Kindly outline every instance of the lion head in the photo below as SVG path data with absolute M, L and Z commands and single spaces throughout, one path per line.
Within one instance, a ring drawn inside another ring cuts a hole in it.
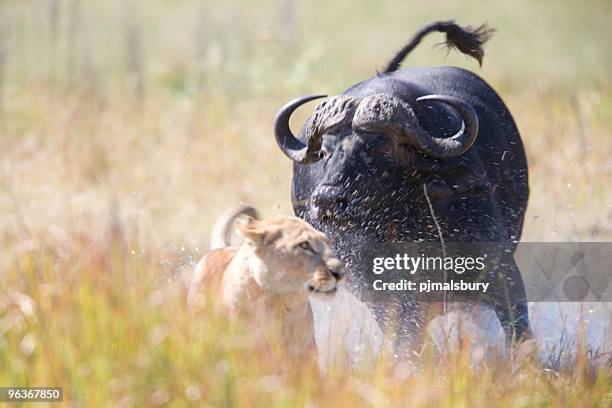
M 254 280 L 263 288 L 278 294 L 282 294 L 304 290 L 313 294 L 325 296 L 335 293 L 337 287 L 345 272 L 344 264 L 332 254 L 328 240 L 326 236 L 301 219 L 289 216 L 281 216 L 262 220 L 248 218 L 242 223 L 237 225 L 237 231 L 245 238 L 245 244 L 251 246 L 255 255 L 251 261 Z

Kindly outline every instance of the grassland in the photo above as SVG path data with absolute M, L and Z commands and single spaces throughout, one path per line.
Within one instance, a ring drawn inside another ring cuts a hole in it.
M 531 195 L 523 241 L 608 240 L 612 239 L 612 102 L 610 29 L 611 6 L 607 1 L 493 3 L 442 1 L 435 5 L 413 2 L 352 2 L 350 7 L 317 0 L 306 4 L 284 1 L 244 2 L 152 1 L 3 0 L 0 7 L 0 385 L 62 385 L 71 405 L 98 406 L 169 405 L 380 406 L 559 406 L 610 406 L 612 390 L 609 367 L 594 368 L 584 350 L 577 352 L 576 367 L 550 370 L 528 357 L 491 361 L 476 370 L 461 355 L 426 365 L 420 374 L 396 375 L 382 362 L 370 371 L 335 370 L 322 379 L 312 364 L 296 372 L 279 372 L 277 361 L 260 356 L 239 323 L 231 325 L 211 312 L 193 316 L 185 310 L 184 280 L 195 260 L 206 251 L 212 220 L 226 207 L 244 200 L 256 204 L 265 214 L 290 213 L 290 164 L 274 146 L 270 122 L 278 106 L 300 93 L 336 92 L 376 71 L 417 26 L 429 20 L 453 18 L 468 23 L 487 21 L 499 31 L 488 46 L 483 68 L 460 56 L 430 49 L 438 39 L 429 38 L 406 62 L 413 65 L 455 64 L 478 72 L 498 90 L 512 111 L 524 139 L 529 160 Z

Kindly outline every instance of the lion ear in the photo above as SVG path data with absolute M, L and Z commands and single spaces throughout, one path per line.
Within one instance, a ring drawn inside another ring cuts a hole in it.
M 253 242 L 257 244 L 262 243 L 264 239 L 267 232 L 266 230 L 257 219 L 250 217 L 245 217 L 245 219 L 236 225 L 237 232 L 244 238 Z

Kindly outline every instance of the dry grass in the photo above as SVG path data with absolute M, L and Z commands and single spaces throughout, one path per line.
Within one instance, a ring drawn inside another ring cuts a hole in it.
M 288 98 L 303 92 L 338 92 L 353 81 L 369 76 L 420 22 L 454 16 L 461 22 L 487 21 L 499 29 L 480 73 L 497 88 L 511 109 L 523 136 L 530 164 L 531 197 L 523 237 L 524 241 L 605 240 L 612 239 L 612 91 L 610 81 L 611 52 L 601 41 L 610 37 L 608 3 L 593 1 L 579 7 L 549 2 L 497 6 L 446 1 L 433 8 L 384 2 L 379 8 L 365 2 L 355 3 L 354 18 L 339 20 L 347 11 L 328 2 L 243 4 L 232 2 L 217 6 L 186 0 L 173 8 L 161 2 L 48 1 L 45 8 L 32 1 L 0 2 L 0 381 L 0 385 L 62 385 L 72 405 L 100 406 L 171 405 L 378 406 L 526 406 L 539 405 L 610 406 L 610 368 L 593 369 L 579 342 L 566 346 L 578 351 L 573 371 L 549 360 L 549 370 L 529 357 L 493 360 L 476 369 L 460 354 L 443 361 L 427 361 L 421 373 L 397 375 L 382 360 L 372 370 L 335 370 L 322 378 L 314 366 L 279 372 L 275 359 L 260 357 L 239 324 L 231 324 L 209 312 L 194 317 L 185 310 L 184 277 L 196 258 L 206 251 L 211 222 L 224 209 L 241 201 L 252 202 L 266 214 L 290 213 L 290 164 L 274 145 L 270 123 L 276 109 Z M 443 57 L 429 49 L 432 40 L 410 58 L 415 64 L 440 63 Z M 477 69 L 471 63 L 451 54 L 445 62 Z M 279 39 L 281 31 L 296 37 Z
M 3 362 L 0 383 L 25 385 L 56 384 L 64 386 L 66 400 L 71 405 L 104 406 L 113 401 L 115 406 L 159 406 L 167 403 L 177 406 L 206 404 L 210 406 L 361 406 L 491 406 L 531 406 L 535 405 L 602 406 L 609 404 L 610 381 L 608 369 L 591 372 L 585 358 L 580 358 L 569 373 L 560 373 L 543 367 L 528 355 L 518 355 L 513 359 L 488 360 L 479 367 L 470 366 L 466 350 L 446 359 L 426 361 L 423 370 L 417 374 L 393 370 L 382 360 L 370 370 L 349 370 L 338 368 L 321 377 L 314 364 L 301 364 L 298 370 L 279 369 L 279 356 L 264 356 L 251 345 L 251 338 L 238 323 L 232 324 L 211 311 L 205 310 L 194 316 L 185 307 L 185 291 L 180 278 L 164 266 L 174 255 L 144 251 L 133 254 L 120 235 L 115 234 L 106 241 L 96 242 L 83 238 L 69 253 L 50 248 L 23 249 L 3 270 L 11 287 L 0 298 L 2 306 L 0 358 Z

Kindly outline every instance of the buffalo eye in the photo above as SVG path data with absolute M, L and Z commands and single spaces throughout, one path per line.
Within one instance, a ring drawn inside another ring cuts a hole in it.
M 327 160 L 331 155 L 331 153 L 327 150 L 323 148 L 321 148 L 321 149 L 319 152 L 319 158 L 323 160 Z
M 322 142 L 319 153 L 319 158 L 325 160 L 329 159 L 332 155 L 337 141 L 337 137 L 333 135 L 329 134 L 325 134 L 322 139 Z
M 303 250 L 307 251 L 314 252 L 309 242 L 307 241 L 305 241 L 298 244 L 298 247 L 302 249 Z

